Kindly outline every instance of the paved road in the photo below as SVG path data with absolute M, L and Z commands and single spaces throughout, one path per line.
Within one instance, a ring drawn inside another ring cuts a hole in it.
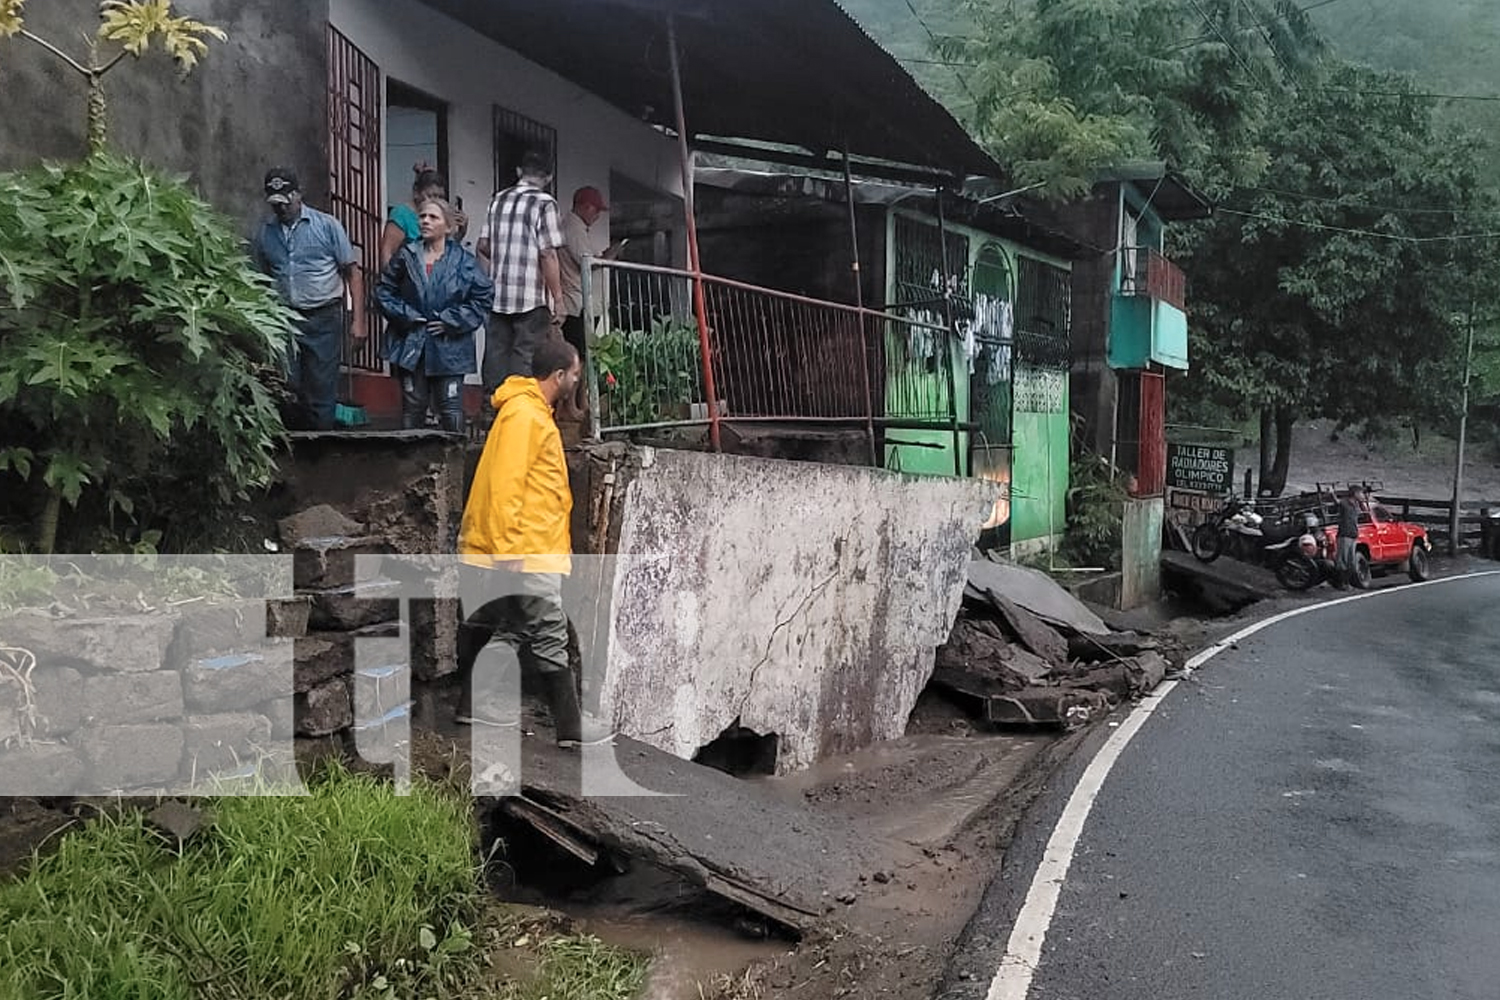
M 1395 590 L 1272 625 L 1223 654 L 1169 696 L 1125 749 L 1094 802 L 1055 908 L 1029 994 L 1035 1000 L 1174 1000 L 1383 1000 L 1493 1000 L 1500 995 L 1500 576 Z M 945 986 L 944 998 L 984 997 L 1044 843 L 1078 774 L 1074 771 L 1013 850 L 1003 877 L 991 890 Z

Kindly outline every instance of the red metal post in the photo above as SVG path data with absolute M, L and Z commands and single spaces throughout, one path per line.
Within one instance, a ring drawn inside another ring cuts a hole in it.
M 707 319 L 706 304 L 695 214 L 693 154 L 690 149 L 686 126 L 675 18 L 669 14 L 667 19 L 670 67 L 676 128 L 678 134 L 684 195 L 684 205 L 689 258 L 689 269 L 692 275 L 695 312 L 699 331 L 701 358 L 709 419 L 710 442 L 715 452 L 721 450 L 720 425 L 717 389 L 714 374 L 714 361 Z

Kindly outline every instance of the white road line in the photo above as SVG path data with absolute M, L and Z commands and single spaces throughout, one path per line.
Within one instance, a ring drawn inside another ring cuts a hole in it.
M 1101 747 L 1072 792 L 1045 849 L 1011 933 L 1005 954 L 987 994 L 987 1000 L 1027 1000 L 1032 981 L 1041 959 L 1043 945 L 1084 826 L 1102 786 L 1124 749 L 1180 682 L 1171 679 L 1145 698 Z M 1203 650 L 1185 663 L 1183 679 L 1215 656 L 1264 629 L 1301 615 L 1356 601 L 1464 580 L 1500 575 L 1500 571 L 1486 571 L 1367 592 L 1290 610 L 1253 624 Z

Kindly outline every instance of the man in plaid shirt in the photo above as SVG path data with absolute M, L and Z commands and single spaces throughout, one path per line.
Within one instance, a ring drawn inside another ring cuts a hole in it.
M 532 354 L 537 345 L 562 321 L 562 294 L 557 251 L 564 243 L 556 201 L 546 190 L 551 181 L 551 166 L 541 154 L 533 151 L 523 155 L 518 184 L 495 195 L 476 244 L 477 257 L 490 274 L 495 286 L 495 300 L 487 330 L 481 373 L 487 399 L 511 375 L 532 377 Z

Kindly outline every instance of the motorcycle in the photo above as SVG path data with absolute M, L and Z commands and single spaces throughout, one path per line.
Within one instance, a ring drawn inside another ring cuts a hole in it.
M 1237 540 L 1247 536 L 1258 536 L 1263 519 L 1253 508 L 1249 502 L 1234 496 L 1229 496 L 1223 506 L 1195 529 L 1191 538 L 1192 553 L 1197 559 L 1205 563 L 1211 563 L 1222 555 L 1228 547 L 1243 549 L 1244 545 Z M 1237 542 L 1232 545 L 1231 538 L 1235 538 Z
M 1323 582 L 1334 582 L 1337 577 L 1336 563 L 1328 535 L 1314 514 L 1306 514 L 1304 520 L 1305 532 L 1298 537 L 1293 547 L 1288 539 L 1285 555 L 1275 566 L 1275 574 L 1281 586 L 1294 591 L 1305 591 Z

